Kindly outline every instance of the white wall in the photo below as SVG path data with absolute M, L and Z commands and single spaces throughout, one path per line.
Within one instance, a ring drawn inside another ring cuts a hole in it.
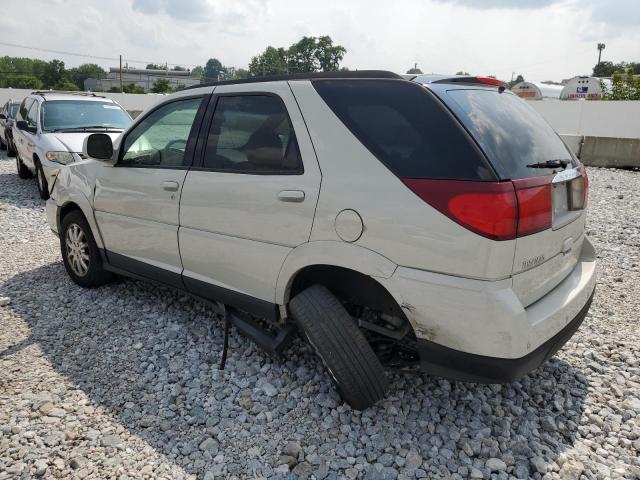
M 559 134 L 565 134 L 597 137 L 640 138 L 640 101 L 543 101 L 528 101 L 529 105 L 536 109 L 551 125 Z
M 136 94 L 99 92 L 98 94 L 112 99 L 121 104 L 126 110 L 135 111 L 143 110 L 159 101 L 164 96 L 157 94 Z M 22 101 L 22 99 L 31 93 L 33 89 L 22 89 L 0 88 L 0 107 L 9 99 Z
M 640 138 L 640 101 L 562 101 L 549 99 L 538 101 L 528 101 L 551 125 L 560 134 L 602 137 L 631 138 Z M 119 102 L 127 111 L 143 110 L 159 101 L 163 95 L 152 94 L 98 93 Z M 32 90 L 20 89 L 0 89 L 0 106 L 4 104 L 9 98 L 21 100 Z

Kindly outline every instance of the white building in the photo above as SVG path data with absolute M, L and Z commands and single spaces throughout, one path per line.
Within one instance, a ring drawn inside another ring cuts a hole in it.
M 150 92 L 158 79 L 164 78 L 169 81 L 169 84 L 172 89 L 200 84 L 200 79 L 191 77 L 189 71 L 160 70 L 144 69 L 134 69 L 126 67 L 122 69 L 122 85 L 127 86 L 132 84 L 143 88 L 145 93 Z M 120 71 L 119 67 L 111 67 L 107 77 L 103 79 L 89 78 L 84 81 L 84 89 L 88 91 L 110 91 L 113 87 L 120 88 Z

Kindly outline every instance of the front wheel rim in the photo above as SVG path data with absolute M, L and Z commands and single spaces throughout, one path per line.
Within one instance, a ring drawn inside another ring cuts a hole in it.
M 85 276 L 88 273 L 90 264 L 89 251 L 89 246 L 86 235 L 80 226 L 74 223 L 67 228 L 65 241 L 66 249 L 66 256 L 69 266 L 75 274 L 81 277 Z

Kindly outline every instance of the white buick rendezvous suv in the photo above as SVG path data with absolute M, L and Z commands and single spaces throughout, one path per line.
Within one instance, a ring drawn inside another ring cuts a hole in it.
M 388 72 L 362 71 L 314 74 L 225 82 L 185 90 L 166 98 L 138 118 L 114 143 L 106 134 L 94 134 L 85 139 L 84 158 L 61 169 L 47 205 L 48 222 L 59 237 L 65 268 L 74 281 L 85 288 L 100 285 L 116 274 L 162 282 L 225 308 L 227 322 L 271 352 L 282 352 L 296 325 L 302 331 L 328 370 L 344 400 L 357 409 L 366 408 L 384 396 L 388 383 L 386 369 L 413 366 L 433 374 L 466 381 L 498 383 L 516 380 L 542 364 L 570 338 L 587 314 L 595 288 L 595 253 L 584 232 L 588 184 L 585 169 L 538 113 L 492 78 L 464 77 L 407 79 Z

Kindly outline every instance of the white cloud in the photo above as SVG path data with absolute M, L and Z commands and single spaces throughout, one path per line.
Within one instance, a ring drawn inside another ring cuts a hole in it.
M 352 68 L 371 68 L 405 71 L 416 63 L 427 72 L 453 73 L 460 70 L 509 78 L 514 71 L 532 80 L 559 79 L 590 72 L 597 58 L 596 42 L 602 41 L 607 44 L 603 59 L 640 61 L 640 32 L 634 26 L 640 24 L 640 3 L 635 0 L 542 0 L 517 2 L 518 8 L 510 8 L 516 3 L 503 0 L 406 0 L 402 2 L 383 0 L 328 0 L 318 1 L 262 0 L 110 0 L 79 0 L 26 2 L 22 0 L 4 0 L 3 5 L 4 40 L 38 47 L 115 58 L 120 54 L 132 65 L 143 66 L 145 62 L 203 65 L 209 57 L 217 57 L 226 65 L 246 67 L 251 58 L 269 45 L 288 46 L 304 35 L 328 35 L 349 50 L 342 64 Z M 19 49 L 2 46 L 2 55 L 62 58 L 69 66 L 87 62 L 92 59 Z M 117 61 L 96 60 L 104 67 L 115 66 Z M 29 35 L 24 35 L 24 26 L 28 23 Z

